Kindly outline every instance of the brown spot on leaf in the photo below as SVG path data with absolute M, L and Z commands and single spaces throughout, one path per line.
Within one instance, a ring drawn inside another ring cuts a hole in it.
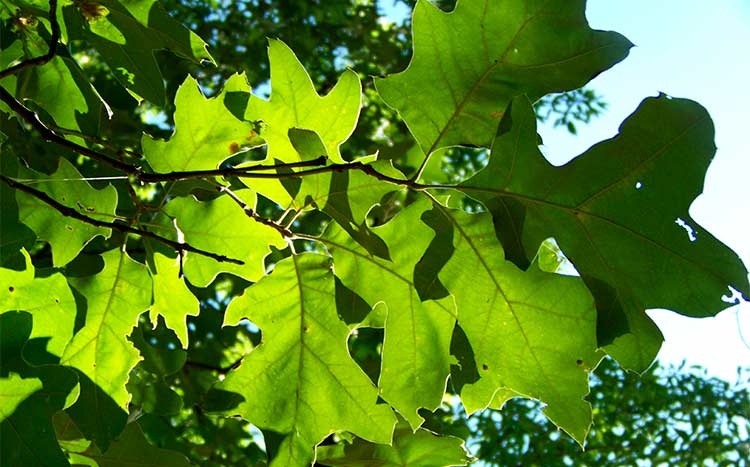
M 10 293 L 13 293 L 15 290 L 13 286 L 10 286 L 8 289 Z
M 245 138 L 247 141 L 251 141 L 257 137 L 258 135 L 258 134 L 255 130 L 251 130 L 249 135 Z
M 232 154 L 236 153 L 240 150 L 240 146 L 237 142 L 233 142 L 229 145 L 228 149 L 230 154 Z
M 486 371 L 490 368 L 488 366 L 487 364 L 483 364 L 482 367 L 483 370 Z
M 584 364 L 583 360 L 579 359 L 576 360 L 576 365 L 580 366 Z
M 499 111 L 495 111 L 490 113 L 491 118 L 499 120 L 503 117 L 504 113 L 505 112 Z
M 90 0 L 80 0 L 76 2 L 80 12 L 83 17 L 90 23 L 102 18 L 109 14 L 109 10 L 105 6 L 98 2 Z

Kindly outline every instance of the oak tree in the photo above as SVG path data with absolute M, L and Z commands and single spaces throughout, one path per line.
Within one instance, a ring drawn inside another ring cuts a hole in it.
M 501 407 L 513 397 L 539 400 L 545 416 L 581 445 L 590 429 L 589 376 L 606 354 L 630 370 L 643 371 L 652 363 L 663 338 L 644 310 L 663 307 L 688 316 L 712 316 L 749 293 L 746 268 L 736 256 L 687 214 L 715 151 L 712 119 L 698 103 L 664 95 L 644 99 L 612 140 L 601 142 L 562 167 L 554 167 L 541 156 L 536 126 L 541 108 L 553 109 L 558 93 L 592 102 L 582 86 L 626 57 L 632 44 L 618 33 L 590 29 L 583 0 L 503 1 L 459 0 L 450 12 L 420 0 L 412 15 L 413 52 L 407 65 L 373 80 L 364 74 L 380 73 L 377 39 L 361 50 L 300 38 L 301 60 L 327 63 L 312 77 L 293 50 L 297 39 L 252 39 L 253 50 L 266 50 L 269 62 L 236 74 L 211 55 L 206 42 L 153 0 L 6 0 L 0 3 L 0 98 L 2 153 L 0 160 L 0 430 L 3 465 L 199 465 L 459 465 L 470 461 L 461 439 L 431 431 L 424 425 L 448 394 L 456 394 L 467 413 Z M 378 21 L 371 3 L 337 1 L 325 20 L 345 22 L 367 17 L 374 37 L 385 33 L 386 55 L 404 60 L 409 50 L 398 50 L 398 35 Z M 236 15 L 273 21 L 294 10 L 292 24 L 324 28 L 301 2 L 237 2 Z M 205 25 L 237 18 L 198 12 L 202 21 L 184 21 L 207 36 L 220 29 Z M 337 56 L 357 55 L 373 65 L 335 75 Z M 464 170 L 446 168 L 457 154 L 473 154 Z M 252 89 L 265 66 L 271 76 L 268 89 Z M 574 265 L 577 275 L 560 274 L 560 261 Z M 247 46 L 216 57 L 248 54 Z

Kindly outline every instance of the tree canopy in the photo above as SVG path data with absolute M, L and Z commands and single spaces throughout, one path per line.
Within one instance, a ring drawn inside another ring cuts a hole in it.
M 470 414 L 520 398 L 538 401 L 546 418 L 582 446 L 596 418 L 588 399 L 591 374 L 607 354 L 628 370 L 647 371 L 662 342 L 661 333 L 644 310 L 663 307 L 688 316 L 711 316 L 750 294 L 747 271 L 737 256 L 688 215 L 715 151 L 712 119 L 698 102 L 661 95 L 644 99 L 613 139 L 601 142 L 562 167 L 552 166 L 540 153 L 536 122 L 549 117 L 573 131 L 602 109 L 601 98 L 583 86 L 627 57 L 632 44 L 621 34 L 589 28 L 583 0 L 417 2 L 406 24 L 383 22 L 377 3 L 339 0 L 321 5 L 300 1 L 185 2 L 144 0 L 1 0 L 0 8 L 0 151 L 0 464 L 15 466 L 233 465 L 450 466 L 471 462 L 462 439 L 438 423 L 443 400 L 454 398 Z

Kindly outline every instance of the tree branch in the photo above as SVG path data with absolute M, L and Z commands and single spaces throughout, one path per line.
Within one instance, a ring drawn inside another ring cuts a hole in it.
M 227 187 L 226 187 L 217 183 L 215 185 L 218 191 L 225 193 L 242 208 L 246 215 L 256 221 L 277 230 L 284 239 L 291 238 L 295 235 L 289 229 L 259 215 L 256 211 L 246 204 L 243 200 Z
M 325 156 L 321 156 L 313 160 L 273 165 L 262 165 L 239 168 L 234 167 L 223 169 L 202 170 L 190 171 L 179 171 L 164 173 L 147 173 L 143 172 L 136 175 L 137 181 L 145 183 L 152 183 L 193 179 L 211 177 L 270 178 L 281 178 L 287 176 L 294 176 L 295 173 L 283 174 L 262 174 L 256 172 L 270 171 L 274 170 L 316 166 L 323 165 L 327 160 Z
M 218 366 L 205 363 L 197 361 L 187 360 L 183 366 L 192 367 L 204 370 L 215 371 L 221 374 L 225 374 L 238 367 L 239 367 L 242 362 L 242 358 L 233 363 L 225 367 Z
M 127 174 L 137 176 L 141 173 L 141 168 L 125 163 L 94 150 L 65 139 L 52 131 L 40 120 L 37 115 L 22 104 L 2 86 L 0 86 L 0 99 L 39 132 L 44 140 L 54 143 L 58 145 L 106 164 L 118 170 Z
M 186 243 L 177 242 L 158 235 L 150 231 L 138 229 L 124 224 L 119 224 L 112 222 L 101 221 L 87 216 L 72 208 L 64 205 L 55 200 L 45 193 L 25 185 L 5 176 L 0 173 L 0 180 L 12 188 L 23 192 L 41 201 L 59 212 L 63 215 L 97 227 L 108 228 L 122 232 L 135 234 L 152 239 L 171 247 L 179 252 L 185 251 L 190 252 L 211 258 L 219 262 L 224 262 L 242 265 L 243 261 L 196 248 Z
M 51 60 L 57 53 L 58 42 L 61 36 L 60 26 L 57 17 L 57 0 L 49 0 L 49 18 L 51 30 L 51 36 L 48 45 L 48 52 L 44 55 L 25 60 L 0 72 L 0 79 L 13 75 L 27 68 L 43 65 Z

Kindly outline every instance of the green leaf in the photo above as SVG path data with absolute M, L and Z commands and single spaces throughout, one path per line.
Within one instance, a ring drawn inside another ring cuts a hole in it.
M 86 298 L 87 305 L 85 325 L 75 335 L 64 351 L 61 363 L 78 369 L 121 407 L 126 409 L 129 396 L 125 389 L 129 370 L 133 368 L 139 360 L 138 352 L 126 338 L 136 324 L 138 316 L 150 307 L 152 292 L 152 283 L 145 266 L 132 260 L 127 254 L 118 249 L 109 251 L 102 255 L 105 265 L 101 272 L 93 276 L 70 279 L 71 285 Z
M 100 8 L 101 15 L 89 20 L 80 13 L 83 6 L 65 8 L 65 21 L 71 34 L 71 39 L 84 40 L 96 48 L 122 86 L 157 105 L 162 106 L 165 100 L 164 81 L 153 51 L 167 48 L 181 56 L 199 63 L 202 60 L 213 61 L 205 49 L 207 45 L 194 34 L 169 18 L 158 3 L 154 2 L 136 2 L 109 0 L 104 0 L 100 3 L 88 2 Z M 143 25 L 127 8 L 138 9 L 145 7 L 149 3 L 154 10 L 149 16 L 160 16 Z M 193 45 L 198 46 L 193 51 Z
M 480 377 L 478 381 L 461 387 L 460 395 L 467 412 L 471 413 L 489 406 L 498 390 L 520 396 L 538 399 L 548 405 L 543 411 L 550 419 L 582 444 L 592 422 L 591 406 L 582 399 L 588 392 L 588 371 L 597 365 L 602 355 L 597 351 L 596 332 L 596 312 L 592 296 L 580 278 L 542 272 L 535 263 L 525 271 L 505 259 L 503 250 L 495 235 L 491 216 L 487 214 L 472 214 L 446 208 L 436 203 L 434 209 L 424 214 L 423 219 L 437 232 L 437 236 L 452 236 L 453 254 L 440 272 L 441 282 L 452 292 L 459 310 L 458 323 L 468 338 Z
M 451 297 L 440 300 L 422 302 L 415 287 L 414 268 L 433 237 L 426 228 L 420 231 L 420 215 L 430 206 L 427 201 L 422 200 L 410 206 L 385 225 L 371 229 L 373 233 L 383 240 L 388 247 L 391 261 L 373 255 L 352 240 L 344 230 L 334 225 L 329 228 L 321 239 L 333 257 L 336 274 L 344 285 L 359 295 L 372 306 L 383 301 L 387 307 L 380 379 L 381 396 L 393 406 L 416 429 L 423 420 L 417 410 L 423 407 L 433 411 L 441 403 L 451 362 L 449 352 L 450 340 L 456 318 L 455 305 Z
M 76 303 L 67 282 L 62 274 L 56 273 L 43 278 L 39 277 L 35 278 L 35 270 L 28 252 L 21 250 L 26 260 L 26 270 L 20 271 L 0 268 L 0 314 L 10 311 L 25 311 L 31 314 L 33 318 L 33 328 L 29 339 L 42 339 L 47 340 L 46 350 L 59 357 L 72 337 L 76 315 Z
M 162 416 L 178 415 L 183 407 L 183 399 L 164 382 L 144 372 L 143 378 L 138 372 L 133 372 L 130 377 L 127 386 L 128 391 L 132 395 L 131 404 L 137 407 L 141 407 L 146 413 L 154 414 Z
M 613 32 L 596 31 L 589 28 L 585 18 L 585 0 L 517 0 L 498 2 L 475 0 L 459 0 L 453 12 L 446 13 L 426 0 L 419 0 L 413 12 L 414 53 L 408 68 L 404 71 L 376 81 L 377 90 L 386 102 L 398 111 L 427 156 L 436 149 L 460 144 L 486 146 L 490 144 L 498 123 L 511 99 L 516 95 L 526 94 L 535 100 L 549 93 L 579 88 L 595 76 L 625 58 L 632 44 L 622 36 Z
M 65 50 L 61 50 L 59 54 L 43 65 L 28 68 L 4 82 L 7 90 L 15 89 L 14 95 L 17 100 L 31 100 L 44 111 L 40 116 L 45 121 L 47 114 L 59 126 L 67 129 L 84 131 L 90 134 L 97 134 L 102 120 L 108 118 L 111 112 L 109 108 L 87 79 L 75 61 L 69 56 Z M 41 56 L 47 53 L 48 49 L 47 39 L 42 37 L 32 27 L 24 30 L 21 37 L 24 55 L 15 58 L 22 59 L 31 56 Z M 15 82 L 15 87 L 7 86 Z M 8 54 L 4 59 L 10 59 Z
M 289 138 L 288 131 L 293 128 L 302 128 L 312 130 L 320 136 L 332 161 L 336 163 L 344 163 L 339 151 L 339 146 L 346 141 L 354 130 L 359 116 L 361 101 L 361 84 L 356 73 L 350 70 L 345 71 L 335 86 L 323 97 L 319 96 L 312 81 L 302 65 L 289 47 L 279 40 L 269 39 L 268 52 L 271 70 L 271 80 L 272 92 L 268 101 L 254 95 L 250 98 L 244 119 L 251 121 L 263 121 L 267 126 L 261 134 L 268 144 L 268 158 L 288 162 L 301 161 L 301 154 L 296 151 Z
M 0 396 L 0 418 L 4 418 L 0 424 L 0 465 L 7 466 L 54 467 L 65 467 L 70 466 L 62 452 L 55 436 L 51 420 L 54 413 L 64 408 L 68 402 L 71 395 L 77 397 L 77 381 L 74 371 L 55 365 L 46 365 L 29 370 L 37 378 L 21 379 L 13 375 L 8 379 L 0 377 L 0 393 L 6 397 Z
M 82 457 L 87 457 L 95 461 L 98 467 L 189 467 L 194 465 L 182 454 L 178 452 L 157 447 L 150 444 L 146 439 L 140 426 L 136 423 L 129 423 L 116 441 L 103 453 L 94 446 L 82 453 Z
M 19 208 L 19 219 L 36 233 L 39 239 L 49 242 L 51 247 L 54 267 L 62 267 L 71 261 L 80 253 L 84 246 L 97 236 L 108 238 L 111 234 L 111 229 L 94 226 L 65 216 L 55 209 L 31 196 L 17 191 L 16 196 Z M 45 193 L 61 204 L 74 209 L 86 216 L 100 221 L 111 222 L 116 218 L 117 192 L 111 184 L 102 190 L 93 189 L 73 165 L 65 159 L 60 159 L 57 171 L 50 176 L 29 170 L 20 171 L 20 175 L 33 183 L 34 188 Z
M 18 206 L 15 195 L 17 191 L 0 182 L 0 265 L 7 266 L 23 260 L 19 252 L 22 248 L 31 249 L 36 236 L 27 226 L 20 222 L 18 215 Z M 0 146 L 0 151 L 4 156 L 0 158 L 0 172 L 7 177 L 18 177 L 18 161 L 13 155 L 11 151 L 5 147 Z M 4 139 L 4 135 L 0 134 L 0 139 Z
M 184 279 L 180 277 L 180 266 L 179 259 L 171 259 L 156 252 L 153 257 L 155 269 L 152 273 L 153 287 L 153 304 L 150 310 L 152 325 L 156 325 L 158 316 L 163 316 L 166 324 L 170 329 L 174 330 L 183 347 L 187 348 L 188 340 L 187 316 L 196 316 L 200 308 L 199 301 L 186 285 Z
M 207 43 L 201 39 L 198 35 L 184 27 L 181 23 L 170 16 L 158 0 L 120 0 L 120 4 L 124 6 L 132 16 L 144 26 L 148 27 L 150 31 L 164 47 L 174 53 L 195 63 L 208 62 L 213 63 L 214 61 L 207 51 Z M 114 0 L 105 0 L 109 3 L 114 4 Z
M 17 375 L 12 374 L 7 378 L 0 378 L 0 422 L 4 421 L 14 412 L 21 402 L 29 397 L 33 393 L 42 388 L 42 384 L 41 380 L 34 378 L 23 379 Z
M 464 440 L 451 436 L 442 436 L 425 429 L 421 428 L 414 433 L 408 424 L 401 423 L 396 428 L 392 445 L 375 444 L 356 439 L 351 444 L 341 443 L 334 445 L 318 447 L 316 462 L 323 465 L 334 467 L 447 467 L 468 465 L 471 459 L 464 446 Z
M 629 119 L 624 122 L 617 137 L 599 144 L 564 166 L 555 168 L 544 159 L 537 147 L 535 114 L 526 97 L 517 98 L 501 124 L 488 166 L 461 187 L 465 192 L 483 202 L 493 214 L 497 232 L 509 259 L 523 267 L 527 266 L 543 241 L 552 236 L 579 272 L 596 299 L 598 312 L 597 331 L 600 346 L 629 368 L 643 370 L 652 362 L 661 343 L 661 334 L 644 312 L 648 308 L 667 308 L 689 316 L 712 316 L 730 305 L 721 298 L 731 285 L 748 297 L 747 271 L 734 253 L 694 222 L 688 212 L 691 201 L 701 192 L 706 169 L 715 151 L 712 120 L 702 107 L 692 101 L 662 97 L 646 99 Z M 692 233 L 688 233 L 680 224 L 688 226 Z
M 80 384 L 80 395 L 75 403 L 65 411 L 87 439 L 92 440 L 101 449 L 106 449 L 125 427 L 128 419 L 128 413 L 114 401 L 112 397 L 106 393 L 85 374 L 78 370 L 78 376 Z
M 228 92 L 237 88 L 250 90 L 243 75 L 235 74 L 228 80 L 223 91 L 217 96 L 208 99 L 204 96 L 196 80 L 189 76 L 178 89 L 175 99 L 175 131 L 168 141 L 157 140 L 147 135 L 143 136 L 141 143 L 145 157 L 153 169 L 159 172 L 204 170 L 216 169 L 225 160 L 242 150 L 248 145 L 252 146 L 256 145 L 256 135 L 253 124 L 241 121 L 226 107 L 224 102 Z
M 302 254 L 280 261 L 269 276 L 262 279 L 229 305 L 224 324 L 237 324 L 245 317 L 262 329 L 263 342 L 246 357 L 240 367 L 228 374 L 220 388 L 242 394 L 246 400 L 236 409 L 238 413 L 256 426 L 287 435 L 272 466 L 309 466 L 313 458 L 314 446 L 336 430 L 350 431 L 365 439 L 380 443 L 390 443 L 395 417 L 386 404 L 376 404 L 378 391 L 347 353 L 347 340 L 350 330 L 336 313 L 334 277 L 331 269 L 330 258 L 315 254 Z
M 250 281 L 256 281 L 264 275 L 265 268 L 263 263 L 265 256 L 269 254 L 271 245 L 281 249 L 287 244 L 278 231 L 251 218 L 230 197 L 224 196 L 202 204 L 192 197 L 172 199 L 165 207 L 166 212 L 176 219 L 178 229 L 184 235 L 185 241 L 195 247 L 225 255 L 246 262 L 242 265 L 222 263 L 208 257 L 187 253 L 184 265 L 185 276 L 193 285 L 204 287 L 211 283 L 220 272 L 229 272 Z M 255 210 L 256 204 L 256 194 L 250 190 L 240 190 L 235 193 L 243 199 L 249 208 Z

